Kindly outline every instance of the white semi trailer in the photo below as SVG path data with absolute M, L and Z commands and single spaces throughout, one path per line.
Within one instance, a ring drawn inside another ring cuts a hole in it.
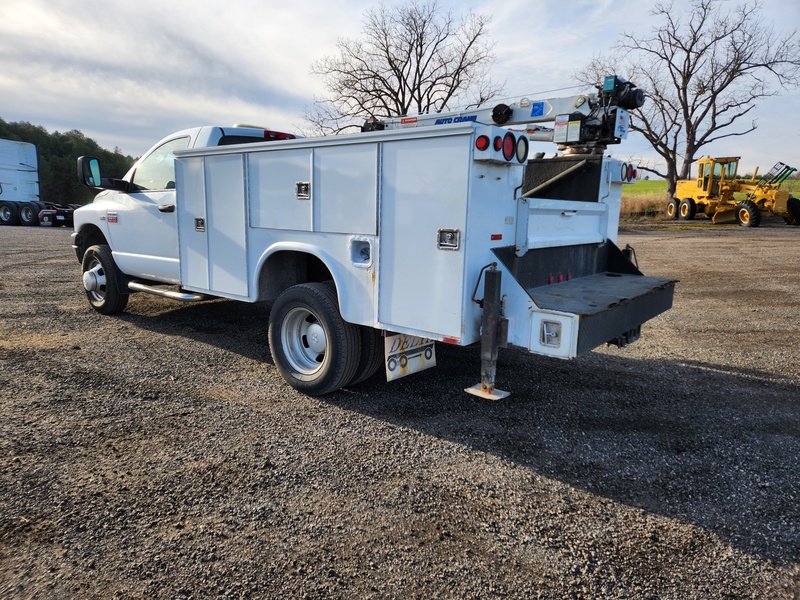
M 39 163 L 37 149 L 34 144 L 11 140 L 0 140 L 0 225 L 53 226 L 73 226 L 72 214 L 79 205 L 75 204 L 66 206 L 40 200 L 39 172 L 38 167 Z
M 39 192 L 38 159 L 36 145 L 29 143 L 10 140 L 0 140 L 0 224 L 4 225 L 27 224 L 38 224 L 38 213 L 46 207 L 39 202 Z
M 130 293 L 148 292 L 187 302 L 214 296 L 247 302 L 272 301 L 268 339 L 275 365 L 290 386 L 317 396 L 359 383 L 383 367 L 389 380 L 435 364 L 435 342 L 464 346 L 482 344 L 481 382 L 466 391 L 493 400 L 508 394 L 495 388 L 497 349 L 510 344 L 540 355 L 570 359 L 608 342 L 622 346 L 638 339 L 642 323 L 671 307 L 675 280 L 644 276 L 616 243 L 622 185 L 635 179 L 635 167 L 603 155 L 605 149 L 627 135 L 628 109 L 642 104 L 641 93 L 625 81 L 612 76 L 594 94 L 497 106 L 493 109 L 401 118 L 365 124 L 363 133 L 309 139 L 249 128 L 206 127 L 178 132 L 157 143 L 122 180 L 103 179 L 96 158 L 79 158 L 78 175 L 85 184 L 103 189 L 92 204 L 76 211 L 73 246 L 82 265 L 84 289 L 93 308 L 106 315 L 124 310 Z M 554 140 L 564 154 L 556 157 L 528 159 L 529 137 Z M 555 128 L 543 131 L 538 123 L 553 121 Z

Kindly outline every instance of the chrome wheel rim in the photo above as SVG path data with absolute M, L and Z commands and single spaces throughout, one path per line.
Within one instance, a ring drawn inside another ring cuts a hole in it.
M 101 263 L 95 258 L 90 264 L 89 268 L 83 273 L 83 285 L 91 301 L 96 302 L 101 302 L 105 299 L 107 282 L 105 272 Z
M 281 324 L 281 332 L 282 346 L 285 351 L 286 359 L 294 370 L 304 375 L 312 375 L 322 367 L 327 351 L 327 336 L 323 326 L 316 315 L 306 308 L 299 307 L 291 309 Z

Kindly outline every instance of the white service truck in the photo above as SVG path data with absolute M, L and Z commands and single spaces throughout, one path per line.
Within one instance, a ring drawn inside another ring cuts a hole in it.
M 608 342 L 622 346 L 638 339 L 642 323 L 671 307 L 675 280 L 645 277 L 616 243 L 622 185 L 635 179 L 635 167 L 603 155 L 607 145 L 619 142 L 627 134 L 628 110 L 642 104 L 642 92 L 620 78 L 609 76 L 596 93 L 465 111 L 367 122 L 358 134 L 310 138 L 244 127 L 204 127 L 178 132 L 160 141 L 120 180 L 103 179 L 96 158 L 80 157 L 77 171 L 84 184 L 103 190 L 91 204 L 76 211 L 73 246 L 82 265 L 83 285 L 92 307 L 107 315 L 124 310 L 130 293 L 146 292 L 188 302 L 216 296 L 246 302 L 271 301 L 268 345 L 277 368 L 291 387 L 318 396 L 365 380 L 383 366 L 389 380 L 435 365 L 435 342 L 465 346 L 481 343 L 481 382 L 466 391 L 493 400 L 508 394 L 495 388 L 498 348 L 511 344 L 540 355 L 570 359 Z M 564 154 L 551 158 L 528 158 L 530 138 L 555 140 Z M 554 129 L 542 129 L 542 122 L 555 122 Z

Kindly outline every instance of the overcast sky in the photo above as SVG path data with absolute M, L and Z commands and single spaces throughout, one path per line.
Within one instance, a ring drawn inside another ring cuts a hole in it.
M 126 154 L 140 156 L 157 140 L 176 130 L 199 125 L 258 124 L 281 130 L 296 131 L 304 108 L 323 92 L 319 78 L 308 73 L 311 62 L 336 51 L 337 38 L 359 36 L 364 12 L 376 3 L 360 0 L 260 0 L 0 0 L 0 119 L 27 122 L 55 131 L 78 129 L 107 149 L 118 147 Z M 655 22 L 647 15 L 651 3 L 638 0 L 439 0 L 457 14 L 470 10 L 491 15 L 490 37 L 496 44 L 495 79 L 505 82 L 505 94 L 509 99 L 573 94 L 582 90 L 549 91 L 577 85 L 573 74 L 595 54 L 607 51 L 621 32 L 646 32 Z M 746 137 L 720 141 L 703 152 L 717 155 L 742 155 L 745 170 L 759 164 L 763 171 L 779 160 L 800 167 L 800 92 L 795 91 L 762 103 L 755 115 L 759 129 Z M 781 29 L 800 27 L 800 1 L 764 0 L 764 18 Z M 648 155 L 647 143 L 632 138 L 612 152 L 621 157 Z M 676 0 L 676 6 L 687 6 L 687 0 Z

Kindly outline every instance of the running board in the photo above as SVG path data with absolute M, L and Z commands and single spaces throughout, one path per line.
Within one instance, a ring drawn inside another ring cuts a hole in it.
M 208 299 L 208 297 L 202 294 L 183 291 L 176 291 L 148 285 L 137 281 L 131 281 L 126 285 L 132 291 L 146 293 L 184 302 L 196 302 Z

